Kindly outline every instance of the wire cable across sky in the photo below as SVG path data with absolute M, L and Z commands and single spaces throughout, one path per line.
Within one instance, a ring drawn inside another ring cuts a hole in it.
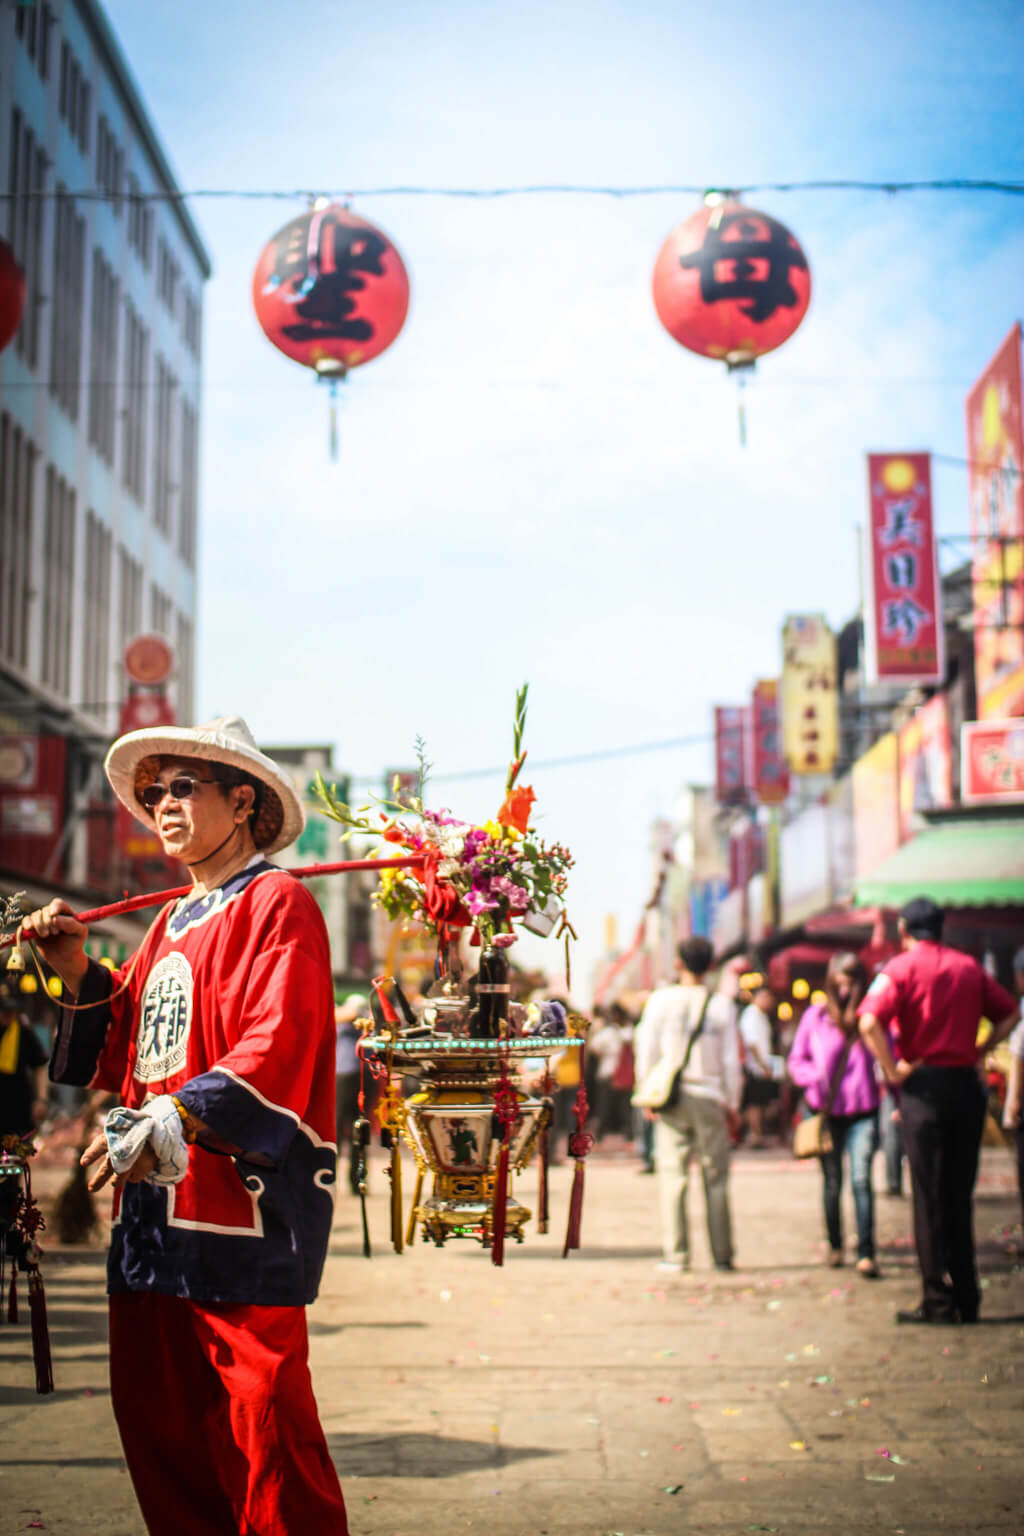
M 712 190 L 742 196 L 766 193 L 822 192 L 866 192 L 892 196 L 917 192 L 983 193 L 1016 196 L 1024 195 L 1024 182 L 988 178 L 937 178 L 901 181 L 883 181 L 848 179 L 798 180 L 732 185 L 724 182 L 599 185 L 568 183 L 544 183 L 481 187 L 454 187 L 399 184 L 337 189 L 296 188 L 290 189 L 230 188 L 165 189 L 132 193 L 96 188 L 74 190 L 32 190 L 0 194 L 0 202 L 63 198 L 80 201 L 152 203 L 198 200 L 313 201 L 321 198 L 340 201 L 398 197 L 441 198 L 482 201 L 537 196 L 603 197 L 621 199 L 662 196 L 703 196 Z

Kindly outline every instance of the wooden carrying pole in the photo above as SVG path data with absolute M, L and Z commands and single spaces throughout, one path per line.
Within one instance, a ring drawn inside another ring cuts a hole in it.
M 290 869 L 281 868 L 283 872 L 300 879 L 353 871 L 419 867 L 425 862 L 419 855 L 396 858 L 377 858 L 341 861 L 332 863 L 318 863 Z M 175 900 L 191 893 L 194 887 L 190 884 L 158 892 L 125 898 L 121 901 L 76 914 L 79 921 L 87 925 L 101 922 L 105 919 Z M 0 951 L 32 937 L 19 928 L 15 933 L 0 937 Z

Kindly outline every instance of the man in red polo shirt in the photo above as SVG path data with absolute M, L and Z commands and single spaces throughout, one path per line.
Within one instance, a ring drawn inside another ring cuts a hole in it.
M 986 1051 L 1010 1033 L 1018 1017 L 1015 999 L 970 956 L 940 943 L 945 913 L 931 900 L 922 896 L 907 903 L 899 919 L 904 950 L 877 975 L 859 1008 L 861 1034 L 891 1085 L 901 1087 L 901 1114 L 906 1152 L 912 1176 L 915 1241 L 923 1284 L 923 1298 L 917 1309 L 897 1313 L 897 1321 L 907 1323 L 969 1323 L 978 1320 L 979 1291 L 974 1248 L 972 1199 L 985 1114 L 985 1096 L 977 1071 L 979 1022 L 987 1017 L 993 1028 Z M 895 1021 L 899 1024 L 901 1061 L 895 1063 L 885 1028 Z

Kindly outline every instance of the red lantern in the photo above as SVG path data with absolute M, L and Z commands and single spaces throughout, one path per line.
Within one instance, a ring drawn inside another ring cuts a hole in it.
M 17 263 L 11 246 L 0 239 L 0 351 L 7 346 L 18 329 L 24 309 L 26 290 L 25 277 Z
M 653 271 L 653 298 L 660 321 L 678 343 L 699 354 L 724 361 L 730 369 L 752 367 L 760 356 L 781 346 L 798 328 L 810 303 L 811 274 L 804 251 L 790 231 L 770 216 L 742 205 L 732 194 L 709 194 L 706 205 L 671 232 L 661 249 Z
M 351 369 L 375 358 L 395 340 L 406 318 L 409 301 L 409 279 L 400 255 L 390 239 L 380 230 L 346 208 L 320 200 L 312 209 L 283 226 L 264 248 L 253 274 L 253 301 L 258 321 L 270 341 L 285 354 L 332 384 L 331 453 L 336 453 L 335 386 Z

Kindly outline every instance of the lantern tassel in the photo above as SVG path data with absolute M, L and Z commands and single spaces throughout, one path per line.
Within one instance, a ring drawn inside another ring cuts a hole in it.
M 580 1048 L 580 1079 L 573 1110 L 576 1127 L 569 1137 L 568 1150 L 575 1163 L 563 1256 L 567 1257 L 570 1251 L 580 1247 L 585 1175 L 585 1159 L 593 1144 L 593 1137 L 588 1134 L 585 1129 L 589 1108 L 585 1087 L 585 1047 Z
M 29 1302 L 34 1363 L 35 1367 L 37 1395 L 46 1395 L 54 1391 L 54 1384 L 45 1295 L 42 1278 L 38 1264 L 30 1264 L 28 1274 Z
M 337 395 L 337 379 L 332 379 L 330 383 L 329 400 L 329 454 L 331 462 L 337 462 L 339 455 L 339 441 Z
M 494 1188 L 492 1224 L 492 1243 L 491 1256 L 493 1265 L 500 1268 L 503 1264 L 507 1218 L 510 1127 L 506 1122 L 496 1170 Z

